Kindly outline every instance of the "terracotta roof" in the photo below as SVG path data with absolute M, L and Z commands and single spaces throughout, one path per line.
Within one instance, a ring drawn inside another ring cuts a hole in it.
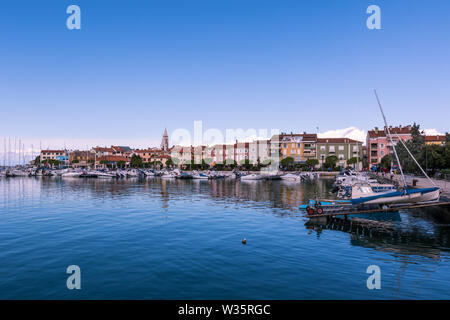
M 112 146 L 110 147 L 116 151 L 125 152 L 132 152 L 132 149 L 130 147 L 126 146 Z
M 283 138 L 296 137 L 302 137 L 302 141 L 307 141 L 311 142 L 314 141 L 314 143 L 317 139 L 317 134 L 299 133 L 292 133 L 290 134 L 282 133 L 278 135 L 274 135 L 271 139 L 271 140 L 278 136 L 278 140 L 281 141 L 282 141 Z
M 362 142 L 355 140 L 347 138 L 318 138 L 317 141 L 317 143 L 362 143 Z
M 93 150 L 97 152 L 111 152 L 111 154 L 114 150 L 112 148 L 102 147 L 94 147 Z
M 433 136 L 425 136 L 425 141 L 430 142 L 445 142 L 446 140 L 446 136 L 444 135 L 437 135 Z
M 107 155 L 109 156 L 104 156 L 97 159 L 97 161 L 101 161 L 116 162 L 122 161 L 126 162 L 129 160 L 126 157 L 113 155 Z
M 42 153 L 63 153 L 66 151 L 64 150 L 41 150 Z
M 394 134 L 411 134 L 411 126 L 409 125 L 405 127 L 400 126 L 398 127 L 389 127 L 391 133 Z M 373 129 L 375 130 L 370 130 L 369 129 L 368 134 L 370 138 L 385 137 L 387 132 L 385 127 L 381 129 L 377 128 Z

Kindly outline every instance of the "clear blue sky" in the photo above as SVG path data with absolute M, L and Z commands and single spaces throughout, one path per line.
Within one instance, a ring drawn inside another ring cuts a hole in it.
M 56 136 L 64 139 L 79 138 L 147 138 L 158 141 L 165 126 L 170 132 L 177 128 L 191 129 L 194 120 L 203 120 L 205 128 L 276 128 L 286 131 L 322 131 L 353 126 L 366 130 L 383 124 L 372 91 L 376 87 L 392 124 L 406 124 L 417 121 L 425 128 L 435 128 L 442 132 L 449 131 L 450 105 L 450 0 L 421 1 L 409 0 L 372 1 L 354 0 L 331 1 L 197 0 L 122 1 L 78 0 L 32 1 L 3 1 L 0 10 L 0 136 L 37 137 L 44 139 Z M 71 31 L 66 28 L 66 7 L 71 4 L 80 5 L 82 13 L 82 29 Z M 382 12 L 382 30 L 367 30 L 366 25 L 366 8 L 371 4 L 380 5 Z

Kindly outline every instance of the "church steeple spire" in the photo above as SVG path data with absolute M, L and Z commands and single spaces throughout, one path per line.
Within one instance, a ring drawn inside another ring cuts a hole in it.
M 164 133 L 162 139 L 161 145 L 161 149 L 166 152 L 168 152 L 169 148 L 169 140 L 167 130 L 165 127 Z

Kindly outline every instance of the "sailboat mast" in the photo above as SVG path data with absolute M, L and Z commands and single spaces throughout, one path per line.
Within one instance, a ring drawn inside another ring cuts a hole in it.
M 381 103 L 377 94 L 376 90 L 374 90 L 375 95 L 381 112 L 382 114 L 386 129 L 387 130 L 390 141 L 393 148 L 394 153 L 401 173 L 405 189 L 407 189 L 407 185 L 405 177 L 403 173 L 403 171 L 397 152 L 395 146 L 393 142 L 392 136 L 384 113 L 382 108 Z
M 8 167 L 10 166 L 11 162 L 11 137 L 9 137 L 8 140 Z

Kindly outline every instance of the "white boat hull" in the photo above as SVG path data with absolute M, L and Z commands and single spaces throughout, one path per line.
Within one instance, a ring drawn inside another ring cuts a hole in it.
M 254 174 L 249 174 L 251 175 L 241 176 L 241 180 L 245 181 L 256 180 L 263 180 L 264 178 L 263 176 Z

